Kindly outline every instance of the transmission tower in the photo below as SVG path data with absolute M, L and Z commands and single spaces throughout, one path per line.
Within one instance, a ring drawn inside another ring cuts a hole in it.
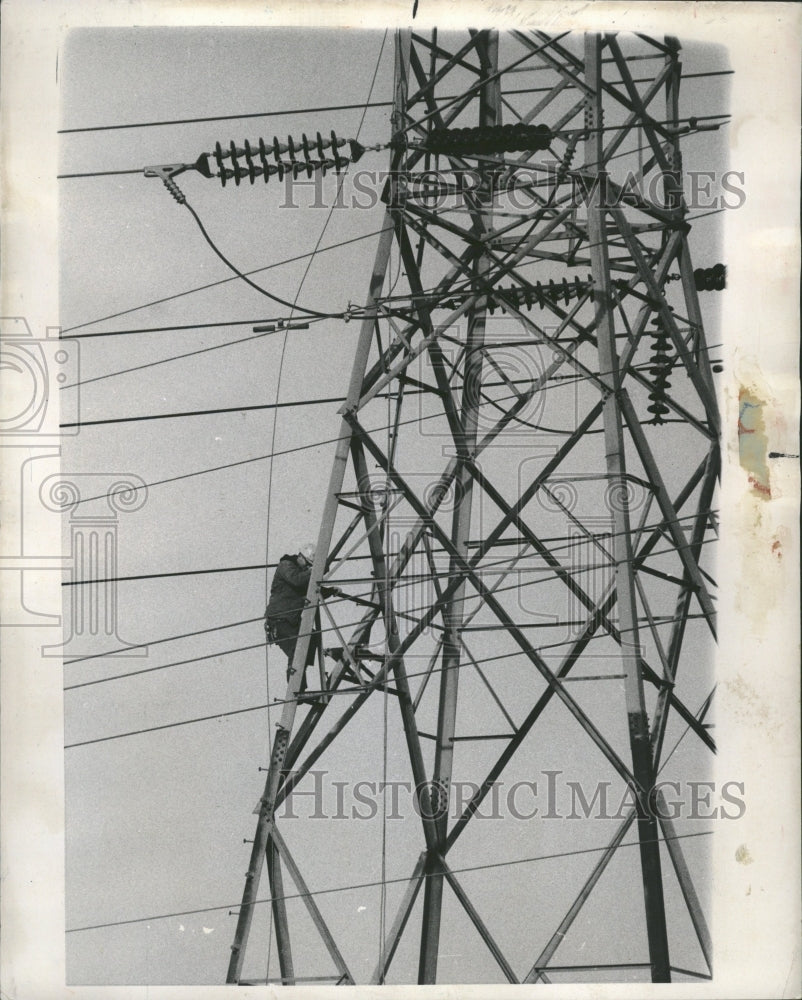
M 443 36 L 397 33 L 384 220 L 364 305 L 355 311 L 359 332 L 290 684 L 280 706 L 227 976 L 229 983 L 264 983 L 268 916 L 284 983 L 433 982 L 454 980 L 445 945 L 489 956 L 485 981 L 542 982 L 594 978 L 670 980 L 711 975 L 710 938 L 698 885 L 705 859 L 659 785 L 678 743 L 704 763 L 715 747 L 706 719 L 711 700 L 710 639 L 716 628 L 710 553 L 719 465 L 717 396 L 698 296 L 724 287 L 724 267 L 707 262 L 693 271 L 679 143 L 711 125 L 680 116 L 681 45 L 672 38 L 478 31 Z M 317 771 L 342 767 L 346 757 L 383 781 L 382 838 L 369 849 L 360 823 L 288 819 L 289 808 Z M 272 171 L 340 168 L 337 137 L 217 151 L 198 168 L 223 180 L 268 180 Z M 337 909 L 345 883 L 381 889 L 376 964 L 357 968 L 355 907 Z M 322 657 L 308 671 L 309 693 L 297 697 L 312 636 L 321 631 L 342 653 L 328 679 Z M 414 797 L 407 816 L 388 820 L 387 784 L 405 774 Z M 517 778 L 516 816 L 481 822 L 497 790 Z M 583 964 L 570 932 L 585 920 L 588 959 Z M 593 812 L 607 800 L 606 822 Z

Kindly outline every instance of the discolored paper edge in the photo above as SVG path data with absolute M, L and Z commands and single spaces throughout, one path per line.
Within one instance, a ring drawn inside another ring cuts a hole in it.
M 728 282 L 722 317 L 725 373 L 721 376 L 723 431 L 722 539 L 719 558 L 721 638 L 717 661 L 717 778 L 744 782 L 746 811 L 737 822 L 719 824 L 714 841 L 714 981 L 652 988 L 641 984 L 492 986 L 493 996 L 648 997 L 792 997 L 800 995 L 799 680 L 798 471 L 799 167 L 801 8 L 785 3 L 680 3 L 442 2 L 418 0 L 416 26 L 639 31 L 728 46 L 733 75 L 730 165 L 744 174 L 745 204 L 724 216 Z M 262 26 L 401 27 L 410 23 L 413 3 L 147 2 L 44 2 L 5 0 L 3 8 L 0 108 L 2 119 L 2 317 L 24 317 L 35 337 L 58 325 L 56 152 L 58 51 L 66 31 L 75 26 Z M 13 1000 L 159 998 L 267 997 L 278 991 L 267 987 L 65 987 L 63 713 L 60 662 L 40 658 L 43 629 L 0 627 L 0 782 L 1 906 L 0 991 Z M 18 582 L 11 568 L 19 529 L 18 449 L 11 463 L 4 445 L 0 582 L 4 608 Z M 26 591 L 38 607 L 60 612 L 60 574 L 47 567 L 26 577 Z M 392 987 L 393 997 L 487 997 L 488 986 Z M 759 438 L 746 443 L 738 425 L 746 401 Z M 337 995 L 387 995 L 378 987 L 337 987 Z M 296 987 L 291 996 L 327 996 L 329 988 Z M 48 551 L 61 552 L 61 539 L 44 539 Z

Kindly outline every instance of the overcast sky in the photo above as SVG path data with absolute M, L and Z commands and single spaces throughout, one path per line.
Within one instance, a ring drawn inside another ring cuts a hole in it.
M 132 919 L 134 923 L 68 934 L 68 983 L 217 983 L 224 977 L 242 888 L 255 819 L 250 813 L 263 785 L 272 715 L 259 710 L 67 750 L 67 929 Z M 248 323 L 288 313 L 235 279 L 207 246 L 192 219 L 157 181 L 138 174 L 61 180 L 61 323 L 65 334 L 214 323 L 220 326 L 92 338 L 81 341 L 81 420 L 263 404 L 344 395 L 359 325 L 328 320 L 285 338 L 273 335 L 148 368 L 137 367 L 251 335 Z M 59 56 L 63 129 L 324 107 L 392 97 L 393 37 L 379 32 L 215 29 L 73 31 Z M 152 487 L 141 510 L 119 518 L 119 573 L 134 575 L 263 564 L 317 536 L 333 446 L 321 445 L 274 459 L 260 461 Z M 258 648 L 66 692 L 66 744 L 257 706 L 284 694 L 284 656 L 262 650 L 260 622 L 151 647 L 146 658 L 110 658 L 64 666 L 67 685 L 253 645 Z M 63 470 L 134 474 L 149 483 L 335 437 L 337 404 L 89 427 L 64 446 Z M 188 172 L 178 182 L 215 241 L 242 271 L 266 266 L 313 250 L 325 227 L 321 247 L 378 231 L 383 208 L 339 210 L 287 206 L 281 186 L 233 188 Z M 278 117 L 65 134 L 61 145 L 61 174 L 137 169 L 156 164 L 193 161 L 216 143 L 329 131 L 351 138 L 360 126 L 360 109 L 300 112 Z M 119 638 L 137 644 L 262 615 L 267 575 L 260 570 L 124 582 L 119 585 Z M 379 823 L 310 823 L 292 832 L 310 886 L 331 887 L 380 878 Z M 544 924 L 505 920 L 502 943 L 521 967 L 541 948 L 593 862 L 546 862 L 527 872 L 529 901 Z M 364 300 L 377 236 L 315 256 L 298 299 L 312 309 L 339 311 Z M 611 832 L 541 824 L 496 827 L 490 820 L 455 857 L 455 865 L 481 863 L 492 837 L 498 861 L 602 844 Z M 588 903 L 560 957 L 567 962 L 600 961 L 626 935 L 629 961 L 644 961 L 645 946 L 637 891 L 614 925 L 604 919 L 606 898 L 602 885 Z M 368 978 L 377 959 L 379 892 L 375 887 L 319 898 L 358 979 Z M 443 981 L 497 981 L 499 973 L 462 914 L 444 936 L 440 968 Z M 339 776 L 380 778 L 381 700 L 338 743 Z M 515 772 L 518 778 L 567 765 L 584 735 L 555 710 Z M 522 884 L 521 869 L 514 866 L 463 878 L 485 916 Z M 726 77 L 684 83 L 680 115 L 727 112 Z M 691 137 L 685 144 L 685 170 L 722 170 L 724 144 L 715 134 Z M 274 294 L 294 301 L 308 261 L 304 259 L 255 276 Z M 407 877 L 421 844 L 391 830 L 387 877 Z M 691 250 L 703 264 L 719 261 L 718 215 L 695 227 Z M 686 74 L 727 68 L 725 49 L 690 45 L 683 60 Z M 359 137 L 368 144 L 389 138 L 389 107 L 368 108 Z M 526 463 L 546 442 L 517 441 L 505 483 L 512 495 Z M 675 772 L 705 778 L 703 758 L 686 739 L 671 762 Z M 466 681 L 463 722 L 493 732 L 500 719 L 487 717 Z M 398 982 L 414 982 L 416 961 L 410 932 L 393 965 Z M 637 878 L 634 849 L 614 860 L 605 877 L 611 885 Z M 254 955 L 267 955 L 267 906 L 261 906 L 251 936 Z M 682 481 L 682 451 L 668 443 L 664 456 L 673 492 Z M 388 774 L 408 778 L 396 723 Z M 548 402 L 542 422 L 563 427 L 571 405 Z M 673 909 L 678 944 L 692 948 L 686 915 Z M 689 860 L 702 870 L 706 848 L 702 839 L 686 841 Z M 710 343 L 718 342 L 715 303 L 703 297 Z M 484 750 L 464 759 L 464 773 L 483 773 Z M 511 675 L 496 680 L 514 704 L 518 679 Z M 623 726 L 622 700 L 610 709 L 609 724 Z M 387 914 L 392 918 L 401 888 L 389 886 Z M 383 154 L 367 154 L 364 164 L 386 167 Z M 476 639 L 483 656 L 493 653 L 493 639 Z M 209 911 L 163 919 L 160 915 L 204 908 Z M 691 691 L 700 702 L 709 673 Z M 693 639 L 704 658 L 708 653 L 699 630 Z M 532 85 L 524 72 L 512 78 L 518 86 Z M 323 967 L 310 932 L 310 955 Z

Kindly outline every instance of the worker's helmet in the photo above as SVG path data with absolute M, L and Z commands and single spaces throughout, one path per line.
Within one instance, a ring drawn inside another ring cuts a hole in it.
M 314 543 L 308 542 L 302 545 L 299 550 L 299 554 L 311 565 L 313 564 L 316 552 L 316 547 Z

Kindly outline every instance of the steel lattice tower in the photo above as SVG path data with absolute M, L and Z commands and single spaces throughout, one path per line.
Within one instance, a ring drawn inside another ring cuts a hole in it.
M 609 942 L 599 919 L 605 956 L 590 966 L 666 983 L 678 967 L 710 973 L 710 938 L 687 847 L 658 784 L 673 733 L 687 735 L 703 758 L 716 748 L 704 720 L 711 700 L 708 639 L 716 627 L 708 553 L 719 464 L 716 396 L 697 292 L 705 283 L 691 263 L 679 139 L 699 124 L 679 117 L 680 47 L 676 40 L 593 35 L 565 40 L 538 32 L 467 31 L 459 45 L 405 31 L 397 35 L 389 178 L 384 188 L 385 216 L 366 299 L 291 680 L 276 728 L 228 973 L 229 983 L 265 981 L 249 970 L 265 958 L 262 940 L 245 961 L 265 867 L 282 981 L 363 981 L 345 958 L 352 926 L 308 874 L 326 852 L 348 854 L 354 824 L 310 823 L 294 846 L 281 810 L 346 737 L 355 734 L 369 764 L 390 753 L 415 788 L 417 810 L 403 822 L 403 842 L 419 855 L 398 890 L 371 982 L 383 982 L 400 947 L 415 949 L 419 983 L 438 982 L 438 958 L 456 912 L 471 922 L 505 982 L 549 981 L 555 955 L 597 887 L 606 884 L 605 919 L 623 927 Z M 538 851 L 547 820 L 507 821 L 489 837 L 479 817 L 494 788 L 515 766 L 543 770 L 554 760 L 589 789 L 630 790 L 631 802 L 608 827 L 587 815 L 558 828 L 564 859 L 552 862 L 554 901 L 527 868 L 498 890 L 499 907 L 479 903 L 469 875 Z M 311 635 L 319 628 L 344 649 L 327 691 L 309 705 L 296 700 Z M 306 961 L 310 932 L 319 935 L 333 971 L 325 978 Z M 509 920 L 532 930 L 526 960 Z M 536 88 L 521 89 L 518 68 L 535 69 Z M 338 588 L 355 600 L 321 596 L 320 586 Z M 292 916 L 302 913 L 308 927 L 299 943 Z M 674 921 L 693 930 L 677 938 Z

